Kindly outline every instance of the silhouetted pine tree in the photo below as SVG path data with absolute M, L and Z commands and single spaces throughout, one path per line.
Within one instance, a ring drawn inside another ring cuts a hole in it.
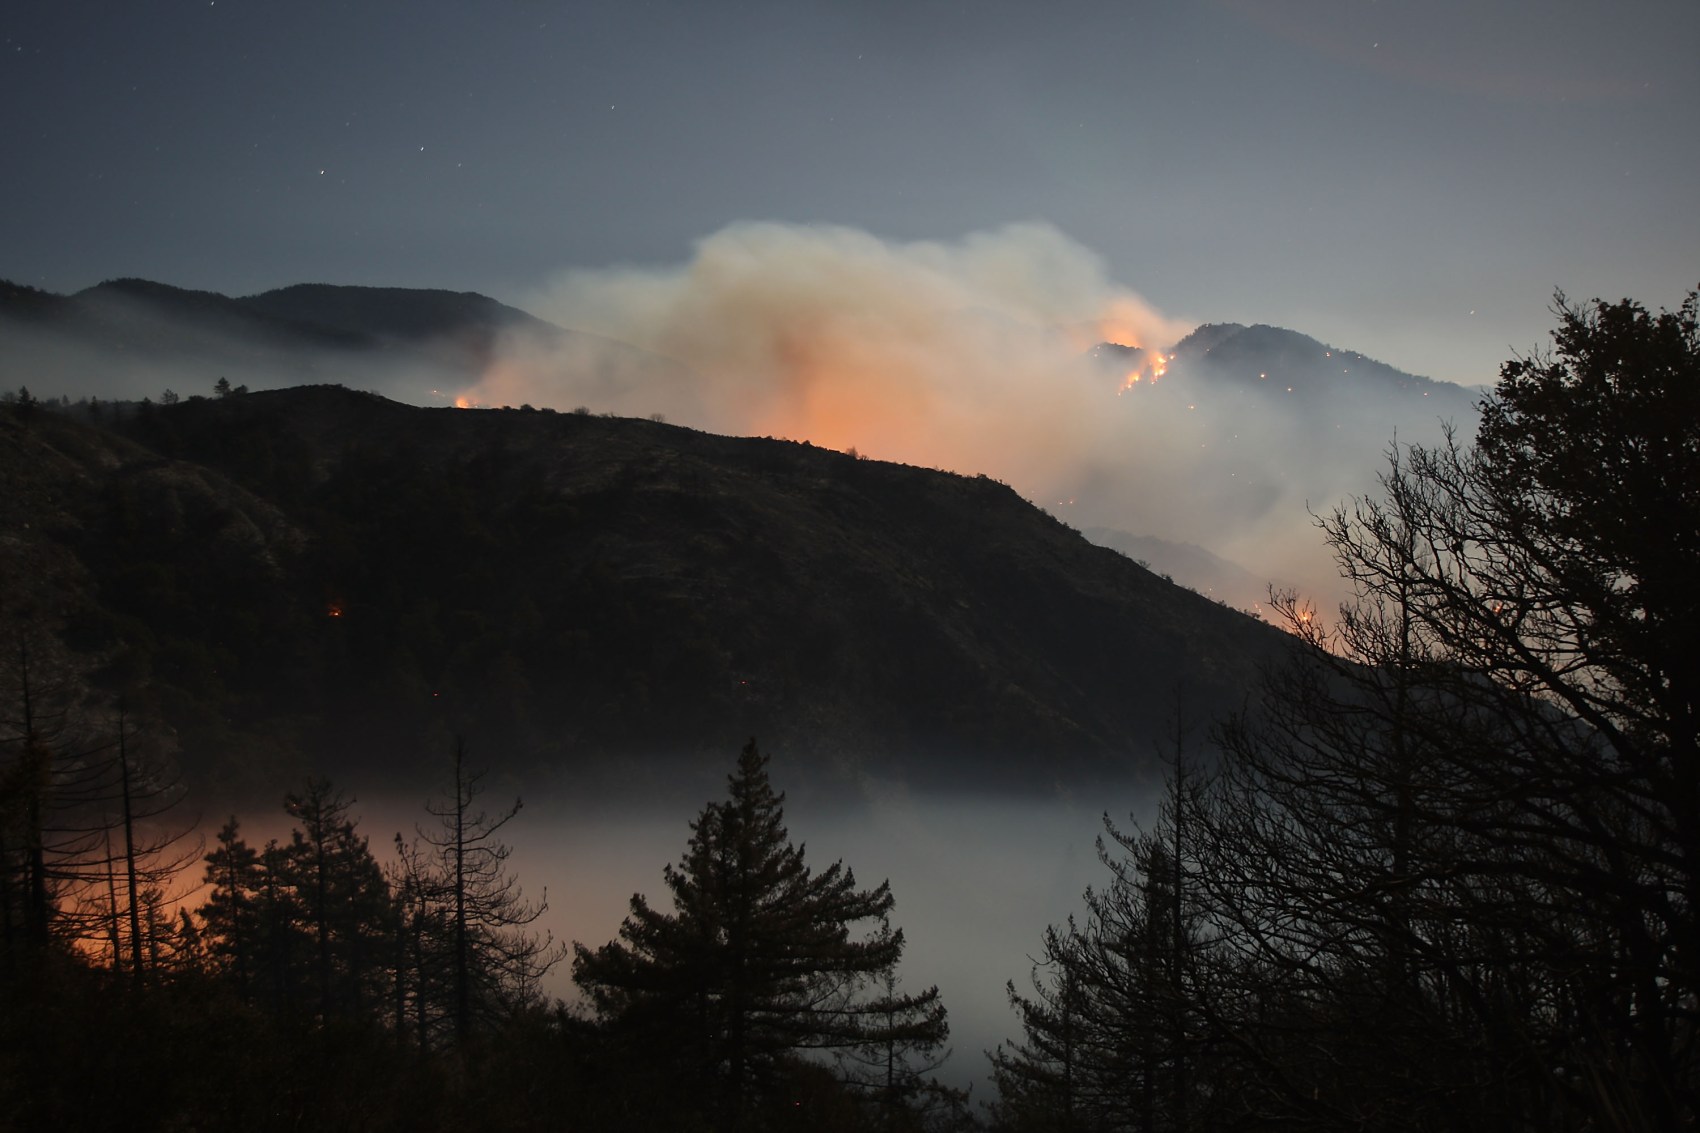
M 1208 824 L 1208 779 L 1187 758 L 1187 729 L 1176 715 L 1172 771 L 1153 827 L 1123 831 L 1105 817 L 1106 836 L 1098 839 L 1098 856 L 1111 874 L 1108 884 L 1085 893 L 1086 916 L 1046 930 L 1028 996 L 1009 985 L 1010 1001 L 1022 1029 L 1022 1037 L 990 1054 L 1000 1097 L 991 1112 L 999 1130 L 1168 1131 L 1217 1127 L 1220 1118 L 1211 1106 L 1217 1090 L 1209 1079 L 1219 1061 L 1209 1059 L 1200 1005 L 1207 993 L 1217 939 L 1199 881 L 1198 830 Z
M 238 820 L 232 815 L 217 834 L 214 848 L 205 857 L 204 883 L 208 888 L 208 897 L 198 910 L 210 971 L 227 979 L 243 1000 L 255 995 L 256 975 L 265 952 L 261 904 L 267 876 L 261 862 L 261 855 L 240 838 Z
M 862 891 L 841 861 L 816 874 L 805 865 L 802 848 L 791 844 L 783 821 L 782 798 L 769 784 L 766 759 L 751 740 L 741 754 L 727 801 L 708 805 L 693 824 L 685 857 L 663 871 L 675 911 L 661 913 L 636 894 L 618 940 L 593 951 L 575 944 L 574 977 L 615 1033 L 633 1036 L 682 1099 L 709 1100 L 723 1129 L 758 1128 L 765 1122 L 761 1110 L 794 1068 L 795 1055 L 811 1050 L 866 1049 L 888 1037 L 914 1043 L 943 1040 L 946 1025 L 935 987 L 911 996 L 891 990 L 869 997 L 902 958 L 903 934 L 887 925 L 894 901 L 888 884 Z M 851 928 L 862 922 L 874 926 L 870 936 L 854 938 Z
M 934 991 L 925 1004 L 900 992 L 900 979 L 893 968 L 871 981 L 871 989 L 878 992 L 865 1004 L 865 1018 L 873 1024 L 866 1041 L 838 1055 L 839 1073 L 845 1082 L 866 1091 L 882 1130 L 918 1129 L 926 1111 L 966 1111 L 967 1093 L 944 1086 L 930 1076 L 944 1065 L 951 1052 L 943 1045 L 948 1035 L 945 1009 Z
M 297 929 L 309 939 L 310 959 L 305 967 L 320 1017 L 357 1016 L 380 1009 L 387 1001 L 390 928 L 393 918 L 388 887 L 381 870 L 348 813 L 350 804 L 324 780 L 310 780 L 301 794 L 289 794 L 284 805 L 297 822 L 282 856 L 283 882 Z
M 1088 1042 L 1087 989 L 1079 982 L 1075 951 L 1084 944 L 1072 921 L 1061 930 L 1054 926 L 1045 931 L 1042 956 L 1032 971 L 1032 996 L 1020 994 L 1012 981 L 1007 986 L 1008 997 L 1022 1031 L 1022 1037 L 989 1053 L 998 1097 L 992 1108 L 993 1128 L 1014 1133 L 1083 1133 L 1096 1127 L 1087 1117 L 1092 1108 L 1085 1097 L 1097 1088 L 1085 1066 Z

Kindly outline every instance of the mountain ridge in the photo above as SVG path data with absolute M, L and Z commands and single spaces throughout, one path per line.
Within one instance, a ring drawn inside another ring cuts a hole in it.
M 304 283 L 235 298 L 140 280 L 112 280 L 67 297 L 0 283 L 0 336 L 0 388 L 28 385 L 39 394 L 41 377 L 59 372 L 97 383 L 104 398 L 211 389 L 218 380 L 253 388 L 330 383 L 367 388 L 417 404 L 445 403 L 459 394 L 499 403 L 546 399 L 551 388 L 567 404 L 640 406 L 634 388 L 678 393 L 688 405 L 696 387 L 686 364 L 555 325 L 475 292 Z M 1438 443 L 1441 421 L 1472 421 L 1476 394 L 1455 385 L 1424 379 L 1294 331 L 1262 324 L 1206 323 L 1164 353 L 1103 344 L 1088 353 L 1128 397 L 1112 409 L 1119 421 L 1109 439 L 1126 454 L 1103 462 L 1092 456 L 1056 494 L 1081 526 L 1099 526 L 1215 548 L 1250 568 L 1251 577 L 1283 575 L 1324 590 L 1332 577 L 1323 563 L 1297 564 L 1268 519 L 1282 516 L 1287 530 L 1305 529 L 1305 507 L 1369 489 L 1390 440 Z M 1244 608 L 1257 605 L 1264 590 L 1184 555 L 1168 568 L 1175 577 Z M 1188 484 L 1188 507 L 1158 507 L 1126 485 L 1144 484 L 1143 453 L 1161 454 L 1166 479 Z
M 135 409 L 104 430 L 41 412 L 5 415 L 4 462 L 48 478 L 14 505 L 29 538 L 7 548 L 12 574 L 46 562 L 76 593 L 38 596 L 67 651 L 83 657 L 90 688 L 147 688 L 152 711 L 181 735 L 187 762 L 226 783 L 259 787 L 321 758 L 336 766 L 405 772 L 448 731 L 465 731 L 542 774 L 655 773 L 654 757 L 714 758 L 751 733 L 833 775 L 895 774 L 918 783 L 967 780 L 998 789 L 1065 789 L 1146 769 L 1180 695 L 1200 718 L 1242 703 L 1259 667 L 1291 646 L 1279 631 L 1162 580 L 1047 515 L 996 481 L 867 460 L 797 442 L 716 436 L 655 422 L 540 411 L 424 409 L 337 387 L 306 387 Z
M 1333 346 L 1301 332 L 1268 324 L 1203 324 L 1171 348 L 1171 365 L 1207 367 L 1221 377 L 1231 375 L 1248 384 L 1257 381 L 1280 381 L 1282 368 L 1311 376 L 1350 375 L 1355 368 L 1361 377 L 1359 383 L 1326 382 L 1329 391 L 1361 384 L 1362 377 L 1399 389 L 1436 394 L 1450 401 L 1460 392 L 1474 396 L 1468 388 L 1404 371 L 1356 351 Z M 1333 366 L 1321 366 L 1318 362 L 1338 362 Z

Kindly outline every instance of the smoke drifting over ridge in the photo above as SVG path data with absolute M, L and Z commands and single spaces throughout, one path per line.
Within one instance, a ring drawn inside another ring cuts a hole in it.
M 1474 394 L 1410 375 L 1280 328 L 1215 323 L 1194 334 L 1109 277 L 1097 256 L 1046 224 L 1017 225 L 948 242 L 895 243 L 843 227 L 741 222 L 702 239 L 690 261 L 665 267 L 570 271 L 515 309 L 475 293 L 307 284 L 236 299 L 137 280 L 112 281 L 65 298 L 17 289 L 0 311 L 0 387 L 108 399 L 210 391 L 220 376 L 252 390 L 330 380 L 420 404 L 536 405 L 666 419 L 722 434 L 779 436 L 911 464 L 995 476 L 1073 525 L 1234 606 L 1257 605 L 1271 579 L 1293 584 L 1327 604 L 1339 596 L 1334 568 L 1306 509 L 1324 511 L 1349 494 L 1372 492 L 1390 441 L 1433 443 L 1442 419 L 1457 420 L 1467 441 Z
M 648 416 L 725 434 L 778 436 L 889 460 L 999 478 L 1077 527 L 1102 527 L 1203 546 L 1244 566 L 1259 582 L 1212 594 L 1241 607 L 1256 604 L 1272 579 L 1290 582 L 1327 603 L 1341 596 L 1332 563 L 1307 509 L 1326 510 L 1347 495 L 1372 491 L 1390 439 L 1430 441 L 1438 437 L 1439 403 L 1378 378 L 1354 378 L 1350 359 L 1298 334 L 1285 336 L 1308 345 L 1297 397 L 1251 365 L 1245 374 L 1214 364 L 1203 346 L 1164 377 L 1167 350 L 1192 330 L 1109 278 L 1096 255 L 1047 224 L 1021 224 L 945 242 L 896 243 L 844 227 L 745 222 L 702 239 L 690 261 L 673 266 L 568 272 L 520 306 L 574 333 L 555 347 L 516 337 L 462 403 L 539 405 Z M 1096 350 L 1104 342 L 1138 350 Z
M 955 243 L 891 243 L 855 229 L 741 222 L 703 239 L 690 262 L 675 267 L 572 272 L 522 305 L 558 325 L 634 346 L 678 364 L 675 370 L 630 353 L 585 359 L 583 341 L 574 342 L 572 359 L 512 354 L 467 395 L 474 403 L 536 403 L 641 416 L 657 412 L 678 423 L 723 433 L 780 436 L 896 461 L 998 476 L 1037 499 L 1053 493 L 1060 471 L 1110 440 L 1100 406 L 1106 391 L 1085 353 L 1100 340 L 1153 348 L 1173 341 L 1190 329 L 1109 280 L 1098 258 L 1050 226 L 1029 223 L 969 236 Z

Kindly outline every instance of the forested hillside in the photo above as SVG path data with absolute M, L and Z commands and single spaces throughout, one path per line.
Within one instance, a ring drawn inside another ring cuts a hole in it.
M 791 442 L 718 437 L 652 422 L 524 410 L 421 410 L 330 386 L 102 409 L 93 421 L 15 407 L 2 421 L 14 538 L 7 550 L 21 587 L 5 613 L 15 627 L 51 641 L 90 689 L 130 693 L 133 712 L 175 733 L 196 776 L 275 792 L 317 766 L 403 770 L 449 731 L 472 734 L 515 767 L 640 775 L 651 757 L 712 753 L 756 733 L 833 775 L 871 768 L 921 782 L 1037 788 L 1131 774 L 1149 759 L 1153 737 L 1183 692 L 1199 713 L 1236 704 L 1287 639 L 1268 627 L 1162 580 L 1115 552 L 1095 547 L 997 482 L 871 461 Z

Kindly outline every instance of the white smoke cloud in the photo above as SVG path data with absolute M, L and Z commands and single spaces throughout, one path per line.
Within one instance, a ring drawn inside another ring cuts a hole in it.
M 947 242 L 896 243 L 844 227 L 739 222 L 700 241 L 690 262 L 666 268 L 571 271 L 521 305 L 555 324 L 598 337 L 574 339 L 566 356 L 513 351 L 467 396 L 485 405 L 524 402 L 635 415 L 662 414 L 672 421 L 723 433 L 780 436 L 908 463 L 999 476 L 1039 500 L 1061 489 L 1082 453 L 1107 443 L 1101 402 L 1108 391 L 1083 352 L 1105 338 L 1131 345 L 1160 346 L 1189 330 L 1109 279 L 1099 258 L 1049 225 L 1024 223 Z
M 255 389 L 313 381 L 349 381 L 406 400 L 436 405 L 458 393 L 471 404 L 578 407 L 635 418 L 649 415 L 723 434 L 780 436 L 915 465 L 995 476 L 1080 529 L 1099 527 L 1203 547 L 1245 568 L 1254 581 L 1219 585 L 1181 565 L 1206 556 L 1143 550 L 1157 568 L 1241 607 L 1259 601 L 1265 580 L 1284 580 L 1322 598 L 1337 596 L 1334 567 L 1305 507 L 1325 510 L 1347 494 L 1370 490 L 1388 439 L 1422 440 L 1423 419 L 1400 418 L 1373 396 L 1355 409 L 1337 399 L 1271 399 L 1268 390 L 1198 380 L 1183 364 L 1157 387 L 1148 380 L 1117 397 L 1127 367 L 1152 360 L 1092 349 L 1106 341 L 1160 351 L 1184 337 L 1190 325 L 1166 316 L 1109 276 L 1100 258 L 1048 224 L 1020 224 L 948 241 L 894 242 L 845 227 L 747 222 L 703 238 L 688 261 L 659 267 L 569 271 L 519 304 L 572 333 L 557 337 L 518 326 L 487 364 L 451 341 L 398 343 L 389 351 L 307 350 L 192 320 L 178 323 L 119 294 L 103 297 L 106 322 L 137 322 L 155 349 L 115 353 L 108 342 L 83 344 L 23 325 L 0 339 L 0 373 L 42 395 L 159 396 L 168 384 L 182 394 L 208 392 L 220 375 Z
M 1307 509 L 1325 510 L 1350 494 L 1372 491 L 1382 452 L 1396 430 L 1403 439 L 1427 439 L 1435 420 L 1401 410 L 1368 388 L 1358 409 L 1335 399 L 1272 399 L 1268 390 L 1199 383 L 1179 374 L 1116 394 L 1132 358 L 1094 357 L 1093 346 L 1108 341 L 1155 351 L 1172 346 L 1191 329 L 1111 279 L 1097 256 L 1048 224 L 1019 224 L 950 241 L 898 243 L 845 227 L 745 222 L 703 238 L 687 262 L 663 267 L 570 271 L 519 305 L 575 334 L 551 347 L 518 336 L 467 397 L 478 404 L 531 404 L 646 416 L 726 434 L 784 437 L 903 463 L 997 477 L 1078 528 L 1101 527 L 1203 547 L 1240 565 L 1258 582 L 1209 592 L 1244 607 L 1265 598 L 1264 580 L 1291 583 L 1328 604 L 1342 595 L 1332 560 Z

